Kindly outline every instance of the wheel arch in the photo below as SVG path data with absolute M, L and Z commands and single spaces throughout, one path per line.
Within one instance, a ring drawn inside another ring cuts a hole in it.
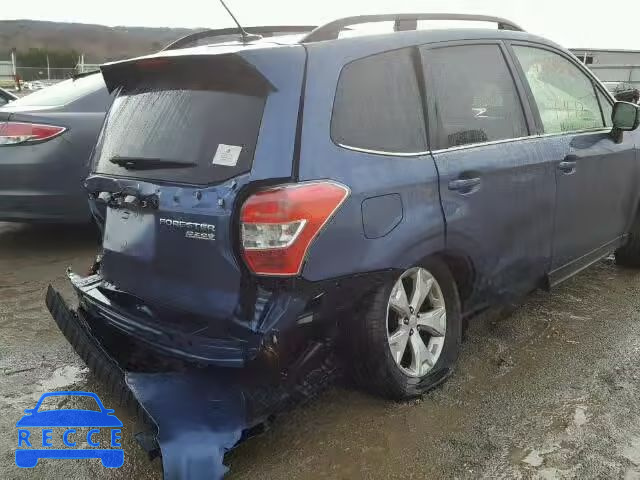
M 475 282 L 476 274 L 471 258 L 462 252 L 451 250 L 444 250 L 428 256 L 441 260 L 447 266 L 453 277 L 456 283 L 462 306 L 465 312 L 468 300 L 471 298 L 473 291 Z

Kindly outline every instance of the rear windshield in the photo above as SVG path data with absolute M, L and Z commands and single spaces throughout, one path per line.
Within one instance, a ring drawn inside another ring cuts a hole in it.
M 70 79 L 31 93 L 28 95 L 12 102 L 12 106 L 33 106 L 52 107 L 66 105 L 101 89 L 106 89 L 102 75 L 98 73 L 75 79 Z
M 193 184 L 207 184 L 220 182 L 250 170 L 264 109 L 266 93 L 264 89 L 253 92 L 236 84 L 245 83 L 240 79 L 230 85 L 224 82 L 207 80 L 212 71 L 203 69 L 189 79 L 183 73 L 177 76 L 158 76 L 144 80 L 142 84 L 125 86 L 118 95 L 107 118 L 95 156 L 95 172 L 100 173 L 135 178 Z

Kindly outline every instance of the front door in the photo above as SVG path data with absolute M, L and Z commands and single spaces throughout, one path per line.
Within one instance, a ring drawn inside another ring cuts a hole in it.
M 638 168 L 633 145 L 629 135 L 620 143 L 616 143 L 611 134 L 611 122 L 612 100 L 588 74 L 569 57 L 550 49 L 517 44 L 512 46 L 514 54 L 526 80 L 542 138 L 540 144 L 543 155 L 553 161 L 557 187 L 557 195 L 552 252 L 551 283 L 559 281 L 603 256 L 617 246 L 627 227 L 636 197 Z
M 423 48 L 423 65 L 429 102 L 431 142 L 433 155 L 440 177 L 441 200 L 446 221 L 446 249 L 470 256 L 476 276 L 475 294 L 467 308 L 481 307 L 488 303 L 512 301 L 535 287 L 544 277 L 549 267 L 555 195 L 555 175 L 553 167 L 540 152 L 537 138 L 531 135 L 534 126 L 530 110 L 521 100 L 522 86 L 515 77 L 503 46 L 497 41 L 469 44 Z

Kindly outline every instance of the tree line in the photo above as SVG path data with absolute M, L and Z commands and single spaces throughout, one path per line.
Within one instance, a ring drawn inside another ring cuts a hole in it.
M 16 51 L 16 64 L 20 67 L 26 67 L 47 68 L 47 56 L 50 68 L 74 68 L 78 62 L 79 54 L 75 49 L 63 50 L 51 50 L 44 48 L 29 48 L 27 51 Z

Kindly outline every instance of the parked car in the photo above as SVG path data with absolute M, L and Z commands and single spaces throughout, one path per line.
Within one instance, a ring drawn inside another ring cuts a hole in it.
M 565 49 L 495 17 L 456 15 L 379 15 L 338 19 L 301 37 L 180 49 L 102 66 L 108 91 L 118 91 L 96 147 L 87 186 L 104 232 L 103 249 L 91 277 L 70 276 L 81 301 L 78 314 L 63 320 L 67 308 L 57 300 L 48 307 L 65 330 L 91 330 L 94 338 L 106 338 L 104 331 L 118 332 L 156 354 L 200 365 L 242 367 L 261 357 L 277 358 L 282 370 L 306 361 L 308 342 L 322 342 L 338 322 L 338 341 L 347 345 L 356 379 L 379 394 L 400 399 L 418 396 L 450 376 L 459 353 L 464 319 L 489 306 L 518 299 L 534 289 L 556 285 L 615 250 L 618 264 L 640 267 L 640 164 L 638 153 L 640 114 L 637 105 L 614 101 L 594 75 Z M 500 30 L 478 29 L 407 30 L 422 20 L 435 19 L 495 21 Z M 340 39 L 340 32 L 354 24 L 394 20 L 397 32 Z
M 624 82 L 603 82 L 606 87 L 609 91 L 616 99 L 616 100 L 629 102 L 637 104 L 640 102 L 640 90 L 632 85 Z
M 17 99 L 17 97 L 8 91 L 1 88 L 0 89 L 0 107 L 5 105 Z
M 88 173 L 89 158 L 96 141 L 107 110 L 113 99 L 107 91 L 101 75 L 93 74 L 71 79 L 32 93 L 0 108 L 0 221 L 36 222 L 88 222 L 91 218 L 86 196 L 82 183 Z
M 29 82 L 25 82 L 23 83 L 23 87 L 27 90 L 40 90 L 45 88 L 49 85 L 46 84 L 42 81 L 33 81 Z

